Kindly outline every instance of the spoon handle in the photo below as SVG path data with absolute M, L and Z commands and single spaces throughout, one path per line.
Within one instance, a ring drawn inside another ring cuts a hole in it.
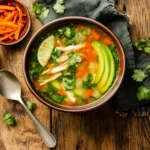
M 48 148 L 54 148 L 56 145 L 56 140 L 54 136 L 42 125 L 39 121 L 31 112 L 27 107 L 22 100 L 20 102 L 27 112 L 35 124 L 40 133 L 40 134 L 42 137 L 45 144 Z

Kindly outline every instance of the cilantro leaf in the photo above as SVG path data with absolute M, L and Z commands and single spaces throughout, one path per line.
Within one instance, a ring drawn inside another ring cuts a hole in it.
M 69 53 L 69 66 L 74 66 L 76 64 L 81 62 L 81 57 L 74 53 Z
M 134 45 L 140 52 L 142 49 L 143 48 L 146 46 L 146 40 L 145 39 L 141 39 L 141 40 L 135 43 L 134 44 Z
M 52 62 L 57 65 L 58 65 L 57 60 L 61 55 L 61 51 L 57 49 L 54 49 L 52 52 L 52 57 L 51 55 L 52 59 Z
M 144 86 L 139 86 L 141 87 L 138 87 L 137 97 L 139 101 L 144 100 L 150 100 L 150 89 L 145 88 Z
M 150 72 L 150 66 L 149 64 L 146 68 L 146 69 L 148 72 L 149 74 Z
M 31 11 L 35 13 L 37 17 L 43 19 L 41 18 L 46 18 L 47 17 L 49 13 L 49 9 L 48 9 L 41 4 L 40 4 L 36 2 L 34 2 L 31 7 Z
M 31 102 L 32 101 L 27 101 L 26 104 L 29 110 L 33 111 L 34 110 L 38 107 L 37 106 L 36 104 Z
M 68 72 L 68 73 L 65 74 L 62 80 L 62 83 L 66 89 L 73 89 L 75 86 L 75 78 L 74 74 Z
M 2 118 L 7 125 L 14 125 L 15 123 L 15 119 L 9 112 L 5 112 L 2 116 Z
M 145 75 L 144 71 L 136 69 L 135 68 L 134 73 L 132 76 L 133 80 L 138 81 L 136 82 L 141 82 L 147 77 L 149 76 L 147 75 Z
M 144 52 L 149 53 L 150 53 L 150 47 L 144 47 Z
M 63 14 L 65 9 L 64 2 L 64 0 L 57 0 L 55 5 L 53 7 L 54 11 L 59 14 Z
M 94 87 L 95 86 L 97 85 L 93 83 L 93 76 L 90 72 L 88 75 L 87 81 L 83 81 L 82 84 L 83 87 L 87 89 L 90 88 Z
M 43 68 L 39 63 L 37 59 L 37 51 L 35 50 L 34 49 L 31 53 L 29 65 L 29 70 L 30 78 L 33 80 L 38 78 L 40 74 L 43 70 Z

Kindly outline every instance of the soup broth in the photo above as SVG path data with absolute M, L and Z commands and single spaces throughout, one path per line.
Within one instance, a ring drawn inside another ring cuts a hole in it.
M 85 24 L 71 24 L 58 27 L 50 31 L 43 37 L 40 40 L 35 46 L 32 51 L 32 54 L 29 61 L 29 74 L 35 88 L 42 97 L 46 100 L 53 103 L 61 105 L 70 106 L 75 106 L 84 105 L 95 101 L 103 96 L 111 87 L 118 73 L 118 69 L 119 61 L 118 56 L 115 45 L 111 38 L 106 34 L 100 30 L 92 26 Z

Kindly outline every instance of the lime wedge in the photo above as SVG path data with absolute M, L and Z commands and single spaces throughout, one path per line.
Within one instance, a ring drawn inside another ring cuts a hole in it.
M 48 62 L 50 58 L 54 47 L 55 47 L 56 41 L 55 37 L 52 35 L 48 37 L 40 44 L 37 54 L 37 57 L 38 61 L 43 67 L 46 66 L 46 65 Z

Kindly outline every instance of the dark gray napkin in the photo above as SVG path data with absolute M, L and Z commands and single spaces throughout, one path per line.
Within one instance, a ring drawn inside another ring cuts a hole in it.
M 137 67 L 142 69 L 146 67 L 141 65 L 141 61 L 147 57 L 148 61 L 150 59 L 144 54 L 141 55 L 137 57 L 136 64 L 135 66 L 135 62 L 134 53 L 130 36 L 128 29 L 129 25 L 129 21 L 128 16 L 117 11 L 114 6 L 116 1 L 114 0 L 65 0 L 65 5 L 66 9 L 64 14 L 60 15 L 61 14 L 56 14 L 53 9 L 53 6 L 56 1 L 54 0 L 37 0 L 37 2 L 42 4 L 47 7 L 50 11 L 50 15 L 46 18 L 40 20 L 44 24 L 45 24 L 55 19 L 60 18 L 66 16 L 82 16 L 94 19 L 100 22 L 105 25 L 118 37 L 122 44 L 125 52 L 126 58 L 126 72 L 124 80 L 119 90 L 113 99 L 113 104 L 116 111 L 117 113 L 118 111 L 120 115 L 122 115 L 126 114 L 127 110 L 133 110 L 134 114 L 138 116 L 142 116 L 147 115 L 146 107 L 142 107 L 149 104 L 150 104 L 150 102 L 139 102 L 136 97 L 137 87 L 135 83 L 131 78 L 134 69 Z

